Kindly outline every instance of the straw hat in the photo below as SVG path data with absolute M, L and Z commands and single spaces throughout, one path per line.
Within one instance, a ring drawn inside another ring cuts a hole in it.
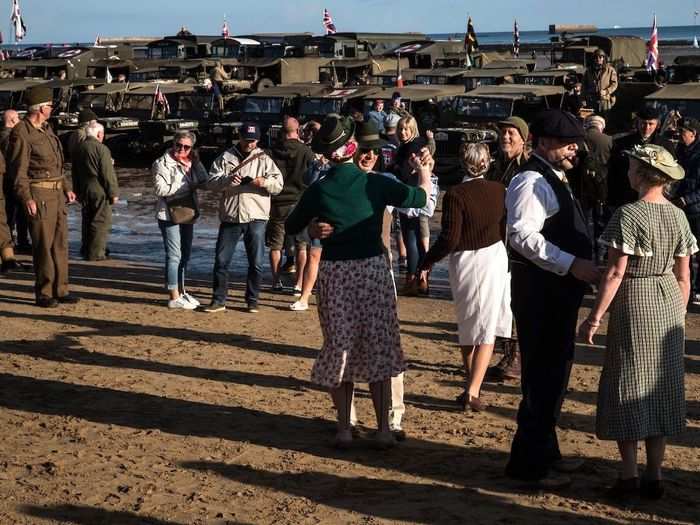
M 684 170 L 667 150 L 660 146 L 652 144 L 647 144 L 643 145 L 637 145 L 632 148 L 623 152 L 630 157 L 634 158 L 641 162 L 650 166 L 670 179 L 675 180 L 680 180 L 684 178 L 685 174 Z

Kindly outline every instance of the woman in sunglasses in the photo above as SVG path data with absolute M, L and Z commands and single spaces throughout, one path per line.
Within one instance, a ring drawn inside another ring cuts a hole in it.
M 154 162 L 151 168 L 155 193 L 158 198 L 156 218 L 163 238 L 166 258 L 165 275 L 169 295 L 168 308 L 193 310 L 199 306 L 199 301 L 185 291 L 185 272 L 190 256 L 193 237 L 193 228 L 198 212 L 196 188 L 207 181 L 208 174 L 193 149 L 196 142 L 196 135 L 187 131 L 180 131 L 175 134 L 172 148 Z M 179 198 L 186 198 L 191 195 L 196 217 L 185 224 L 172 215 L 170 203 Z

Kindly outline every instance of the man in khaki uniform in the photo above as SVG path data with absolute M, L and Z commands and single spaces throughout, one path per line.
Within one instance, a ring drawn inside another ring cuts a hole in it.
M 68 240 L 66 199 L 71 203 L 77 200 L 70 183 L 63 175 L 63 154 L 61 145 L 48 123 L 52 109 L 52 90 L 39 86 L 26 91 L 28 110 L 26 117 L 12 130 L 8 150 L 8 176 L 12 179 L 17 197 L 25 208 L 29 219 L 33 250 L 33 260 L 36 279 L 35 288 L 37 307 L 55 307 L 60 303 L 75 304 L 79 299 L 69 294 L 68 285 Z
M 10 270 L 18 268 L 18 264 L 15 258 L 11 232 L 8 226 L 5 208 L 5 203 L 4 192 L 0 191 L 0 259 L 1 263 L 0 268 L 0 273 L 5 273 Z M 6 167 L 4 155 L 0 152 L 0 188 L 3 187 L 4 178 Z
M 597 49 L 594 53 L 593 63 L 584 73 L 583 83 L 584 93 L 591 107 L 602 117 L 606 119 L 609 112 L 615 104 L 616 98 L 614 94 L 618 87 L 618 76 L 614 67 L 607 62 L 607 56 L 603 50 Z
M 87 137 L 75 150 L 72 165 L 72 176 L 73 188 L 82 207 L 82 244 L 81 251 L 85 259 L 92 261 L 105 260 L 107 239 L 111 229 L 112 211 L 111 206 L 117 202 L 118 188 L 117 178 L 114 172 L 112 157 L 108 147 L 102 144 L 104 137 L 104 127 L 98 123 L 93 123 L 86 129 Z

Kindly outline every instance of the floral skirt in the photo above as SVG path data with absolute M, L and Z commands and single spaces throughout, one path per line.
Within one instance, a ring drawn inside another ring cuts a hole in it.
M 400 334 L 394 285 L 389 268 L 383 255 L 372 258 L 340 261 L 321 261 L 318 285 L 318 311 L 323 337 L 323 346 L 312 368 L 311 382 L 329 388 L 338 388 L 342 382 L 379 382 L 398 375 L 406 369 L 400 342 Z

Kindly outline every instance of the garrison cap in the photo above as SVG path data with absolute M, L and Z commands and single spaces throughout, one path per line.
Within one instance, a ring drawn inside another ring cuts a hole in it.
M 84 124 L 94 120 L 98 120 L 97 116 L 93 110 L 89 108 L 85 108 L 80 111 L 78 116 L 78 120 L 79 124 Z
M 548 109 L 541 112 L 536 116 L 531 128 L 532 133 L 536 137 L 550 137 L 564 139 L 569 139 L 575 141 L 584 137 L 584 131 L 581 123 L 573 114 L 557 109 Z
M 29 89 L 25 91 L 25 100 L 28 107 L 34 106 L 40 104 L 44 104 L 53 102 L 53 92 L 50 88 L 41 86 L 36 86 Z

